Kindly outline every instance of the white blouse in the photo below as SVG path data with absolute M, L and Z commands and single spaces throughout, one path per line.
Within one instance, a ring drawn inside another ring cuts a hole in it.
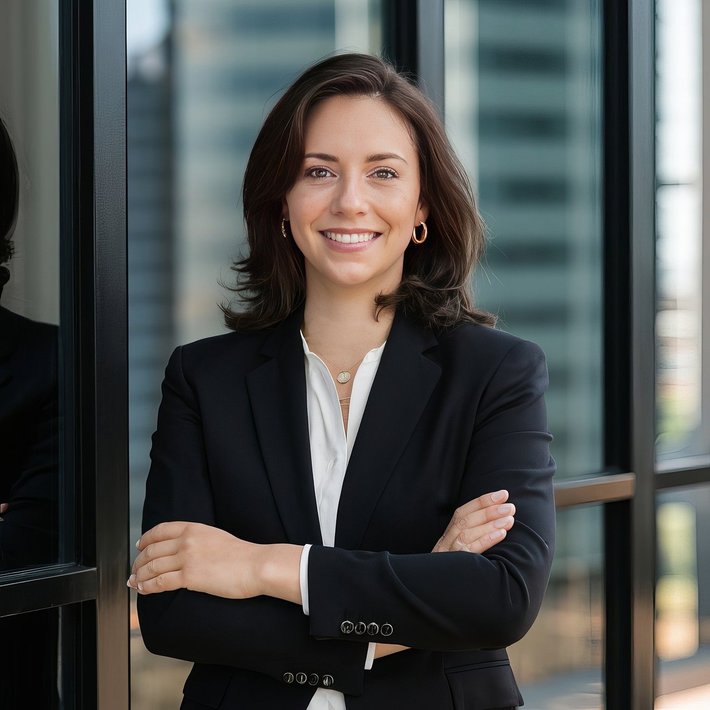
M 315 495 L 323 544 L 327 546 L 334 546 L 338 507 L 346 469 L 385 344 L 367 352 L 354 377 L 349 407 L 347 433 L 345 429 L 336 386 L 325 363 L 309 349 L 305 339 L 301 333 L 304 348 L 309 432 Z M 335 690 L 320 688 L 315 693 L 306 710 L 346 710 L 344 695 Z M 308 560 L 310 545 L 306 545 L 302 553 L 300 568 L 300 581 L 304 614 L 309 614 L 308 591 Z M 375 643 L 369 643 L 365 669 L 371 669 L 374 658 Z

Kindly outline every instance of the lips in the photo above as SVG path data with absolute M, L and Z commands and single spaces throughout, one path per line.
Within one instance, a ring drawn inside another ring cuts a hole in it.
M 343 244 L 351 244 L 368 242 L 381 235 L 379 232 L 368 232 L 346 233 L 327 231 L 322 231 L 321 234 L 330 240 Z

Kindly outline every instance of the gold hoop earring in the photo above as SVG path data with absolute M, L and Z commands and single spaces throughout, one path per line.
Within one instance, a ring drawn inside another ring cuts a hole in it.
M 418 225 L 422 227 L 422 233 L 420 237 L 417 237 L 416 226 L 413 230 L 411 239 L 414 244 L 420 245 L 424 243 L 427 239 L 428 231 L 426 223 L 423 221 Z
M 288 236 L 286 230 L 285 224 L 287 220 L 284 218 L 282 218 L 281 223 L 281 232 L 284 239 L 288 239 Z

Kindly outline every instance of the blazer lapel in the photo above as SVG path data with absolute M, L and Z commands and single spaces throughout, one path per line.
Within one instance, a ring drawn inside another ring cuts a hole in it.
M 346 474 L 340 500 L 336 530 L 336 546 L 356 550 L 360 545 L 375 506 L 415 428 L 440 376 L 440 367 L 424 355 L 424 351 L 436 346 L 437 340 L 431 331 L 418 326 L 407 319 L 397 311 L 366 406 Z
M 274 496 L 289 541 L 296 544 L 322 543 L 314 491 L 307 417 L 306 388 L 303 348 L 299 333 L 302 316 L 301 308 L 268 336 L 261 351 L 268 359 L 247 376 L 247 386 L 261 449 Z

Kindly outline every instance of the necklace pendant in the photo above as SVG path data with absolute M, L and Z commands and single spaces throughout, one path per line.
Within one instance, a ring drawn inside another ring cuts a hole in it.
M 344 370 L 339 372 L 336 378 L 340 384 L 346 384 L 351 378 L 351 374 L 348 370 Z

